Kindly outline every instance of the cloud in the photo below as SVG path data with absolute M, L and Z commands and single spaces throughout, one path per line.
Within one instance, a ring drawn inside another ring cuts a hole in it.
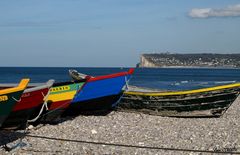
M 224 8 L 214 9 L 216 8 L 195 8 L 190 11 L 188 15 L 193 18 L 201 18 L 218 17 L 240 17 L 240 4 L 235 4 L 237 5 L 231 5 Z

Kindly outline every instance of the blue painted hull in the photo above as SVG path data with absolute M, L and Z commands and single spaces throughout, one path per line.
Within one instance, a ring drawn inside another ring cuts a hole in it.
M 126 86 L 127 82 L 130 78 L 131 74 L 126 74 L 126 75 L 107 78 L 108 77 L 96 80 L 90 80 L 87 82 L 85 84 L 82 88 L 75 96 L 69 108 L 70 110 L 79 111 L 100 111 L 109 110 L 115 107 L 119 101 L 122 96 L 124 86 Z

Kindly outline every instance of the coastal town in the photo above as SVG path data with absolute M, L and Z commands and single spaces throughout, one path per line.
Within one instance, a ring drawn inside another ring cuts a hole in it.
M 240 66 L 240 54 L 220 54 L 208 53 L 188 54 L 181 54 L 161 53 L 156 53 L 152 54 L 142 54 L 140 59 L 140 63 L 136 65 L 139 67 L 203 67 L 212 68 L 210 67 L 219 68 L 239 68 Z

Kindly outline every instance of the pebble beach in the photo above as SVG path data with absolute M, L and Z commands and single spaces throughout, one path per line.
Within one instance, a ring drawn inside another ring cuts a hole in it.
M 1 131 L 0 136 L 0 142 L 1 146 L 0 150 L 0 154 L 80 154 L 93 155 L 104 154 L 108 155 L 115 154 L 119 155 L 120 154 L 128 155 L 133 154 L 160 154 L 158 155 L 167 154 L 193 155 L 204 154 L 240 154 L 240 98 L 238 98 L 231 106 L 221 118 L 172 118 L 148 115 L 145 114 L 120 112 L 114 111 L 104 116 L 82 116 L 63 118 L 58 123 L 50 125 L 49 124 L 36 126 L 28 130 L 26 135 L 21 131 L 13 133 L 6 133 Z M 21 136 L 25 145 L 24 147 L 11 150 L 6 149 L 3 144 L 7 144 L 8 147 L 12 147 L 18 143 Z

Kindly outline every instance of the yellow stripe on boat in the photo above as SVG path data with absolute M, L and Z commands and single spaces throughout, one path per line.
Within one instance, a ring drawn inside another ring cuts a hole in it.
M 76 90 L 73 91 L 65 92 L 57 94 L 50 94 L 47 99 L 48 100 L 52 100 L 50 101 L 56 102 L 61 101 L 74 99 L 73 98 L 76 93 Z
M 125 94 L 130 95 L 134 95 L 151 96 L 162 96 L 179 95 L 183 95 L 196 93 L 200 93 L 212 91 L 216 91 L 218 90 L 231 88 L 240 87 L 240 83 L 234 83 L 236 84 L 231 84 L 219 86 L 212 87 L 199 89 L 193 90 L 180 91 L 172 92 L 135 92 L 133 91 L 125 92 Z
M 25 90 L 30 80 L 31 79 L 22 79 L 19 85 L 16 87 L 6 89 L 0 90 L 0 95 L 2 95 L 15 92 L 23 90 Z

